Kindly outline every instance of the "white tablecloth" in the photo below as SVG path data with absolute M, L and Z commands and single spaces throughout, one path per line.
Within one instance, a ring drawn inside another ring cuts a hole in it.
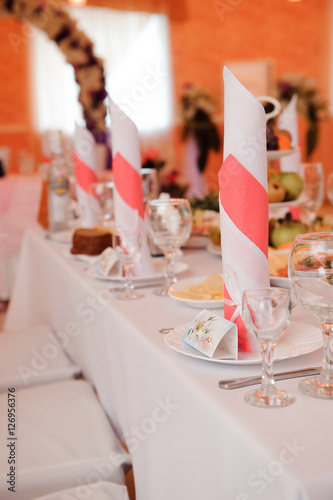
M 261 372 L 259 366 L 234 366 L 213 363 L 184 356 L 168 348 L 162 335 L 158 333 L 158 328 L 185 324 L 199 311 L 171 299 L 154 296 L 151 288 L 143 289 L 146 298 L 128 303 L 110 296 L 108 283 L 87 277 L 85 270 L 87 265 L 66 256 L 67 246 L 46 240 L 42 231 L 29 230 L 24 239 L 17 281 L 5 325 L 7 329 L 21 328 L 39 322 L 45 322 L 60 331 L 66 350 L 83 369 L 85 375 L 97 388 L 102 404 L 126 443 L 132 456 L 137 500 L 222 500 L 333 500 L 333 461 L 332 428 L 333 402 L 317 400 L 301 395 L 297 389 L 298 379 L 288 380 L 278 385 L 296 394 L 296 402 L 290 407 L 271 410 L 253 408 L 242 401 L 247 388 L 227 392 L 218 388 L 219 379 Z M 193 250 L 184 252 L 189 269 L 182 277 L 199 276 L 221 271 L 221 259 L 205 250 Z M 322 364 L 320 351 L 275 364 L 280 370 Z M 305 320 L 308 314 L 298 306 L 293 312 L 293 319 Z

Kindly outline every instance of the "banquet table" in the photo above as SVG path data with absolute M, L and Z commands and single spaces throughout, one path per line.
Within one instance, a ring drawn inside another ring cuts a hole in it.
M 303 395 L 297 390 L 298 379 L 286 380 L 278 384 L 296 395 L 296 402 L 287 408 L 271 409 L 254 408 L 244 402 L 243 397 L 248 388 L 226 391 L 217 387 L 220 379 L 260 373 L 260 364 L 244 365 L 217 363 L 186 356 L 169 348 L 158 329 L 186 324 L 200 311 L 170 298 L 158 297 L 152 293 L 153 287 L 143 288 L 144 298 L 128 302 L 117 299 L 111 289 L 111 283 L 87 276 L 87 264 L 71 257 L 68 245 L 47 239 L 43 230 L 39 228 L 26 231 L 24 238 L 16 283 L 5 324 L 7 330 L 21 329 L 39 323 L 47 323 L 58 332 L 60 342 L 72 358 L 82 367 L 84 375 L 96 388 L 103 406 L 119 435 L 127 445 L 132 458 L 137 500 L 222 500 L 333 500 L 333 453 L 332 432 L 333 402 L 313 399 Z M 221 258 L 203 249 L 184 249 L 180 260 L 188 264 L 188 269 L 178 279 L 221 272 Z M 274 365 L 277 371 L 321 365 L 322 353 L 320 349 L 309 354 L 278 362 Z M 300 305 L 292 311 L 292 321 L 316 322 Z
M 37 176 L 8 175 L 0 179 L 0 299 L 4 300 L 8 300 L 10 296 L 15 278 L 18 256 L 24 232 L 28 228 L 33 227 L 38 225 L 38 214 L 42 189 L 42 180 Z

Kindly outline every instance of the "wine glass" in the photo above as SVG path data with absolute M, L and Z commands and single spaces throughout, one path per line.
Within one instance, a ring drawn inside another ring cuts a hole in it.
M 89 205 L 93 211 L 99 218 L 103 226 L 110 228 L 114 227 L 114 186 L 113 182 L 98 182 L 89 184 L 88 193 L 89 191 L 88 201 Z
M 324 353 L 321 374 L 315 378 L 302 380 L 299 385 L 300 392 L 316 398 L 327 399 L 333 399 L 333 233 L 308 233 L 296 237 L 292 247 L 289 259 L 289 278 L 292 289 L 297 299 L 305 308 L 313 313 L 322 325 L 324 344 Z
M 242 317 L 248 329 L 254 333 L 261 345 L 263 361 L 262 370 L 262 381 L 259 389 L 246 393 L 244 398 L 247 403 L 257 407 L 271 408 L 289 406 L 294 400 L 294 396 L 281 390 L 276 387 L 273 375 L 273 355 L 274 349 L 280 337 L 286 330 L 290 320 L 291 308 L 291 300 L 289 290 L 276 288 L 264 288 L 260 289 L 248 289 L 243 293 L 242 308 Z
M 77 196 L 77 182 L 75 176 L 69 176 L 68 180 L 69 190 L 69 200 L 65 208 L 65 215 L 66 221 L 70 229 L 74 230 L 81 227 L 85 212 L 83 204 L 78 203 Z
M 190 204 L 187 199 L 176 199 L 171 198 L 167 199 L 161 199 L 149 200 L 146 204 L 145 221 L 147 230 L 155 244 L 162 250 L 167 264 L 166 279 L 164 286 L 160 289 L 154 290 L 154 294 L 162 296 L 168 296 L 168 289 L 176 280 L 174 272 L 174 256 L 178 249 L 186 242 L 190 235 L 192 226 L 192 212 Z
M 300 174 L 303 180 L 303 190 L 300 199 L 300 203 L 303 210 L 306 214 L 308 220 L 310 231 L 313 231 L 316 215 L 323 203 L 324 197 L 324 177 L 322 163 L 304 163 L 300 165 Z
M 117 227 L 113 235 L 113 247 L 122 266 L 122 274 L 125 279 L 123 291 L 116 293 L 116 297 L 123 300 L 135 300 L 143 297 L 144 295 L 134 290 L 132 279 L 132 271 L 134 263 L 140 259 L 142 246 L 142 234 L 137 230 L 129 229 L 125 229 Z
M 333 172 L 331 172 L 328 177 L 327 179 L 327 183 L 326 190 L 327 196 L 332 206 L 333 204 Z

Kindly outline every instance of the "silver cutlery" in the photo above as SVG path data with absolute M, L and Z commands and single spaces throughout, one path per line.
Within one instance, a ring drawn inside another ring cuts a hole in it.
M 219 387 L 222 389 L 227 389 L 227 390 L 239 388 L 262 383 L 261 382 L 262 378 L 260 375 L 256 377 L 251 377 L 239 378 L 224 380 L 219 381 Z M 274 380 L 281 380 L 300 377 L 318 375 L 322 369 L 318 368 L 308 368 L 306 369 L 302 369 L 274 374 Z

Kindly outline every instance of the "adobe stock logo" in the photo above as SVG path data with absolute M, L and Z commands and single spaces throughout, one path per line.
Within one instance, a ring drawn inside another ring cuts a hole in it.
M 306 447 L 299 444 L 296 439 L 293 439 L 292 444 L 285 440 L 282 443 L 283 447 L 280 452 L 277 459 L 269 461 L 266 466 L 260 467 L 248 477 L 247 482 L 248 485 L 256 495 L 256 498 L 263 494 L 270 485 L 273 485 L 277 478 L 281 476 L 286 471 L 285 467 L 291 464 L 299 457 L 301 453 L 305 451 Z M 236 500 L 250 500 L 254 497 L 246 492 L 242 492 L 237 495 Z M 270 497 L 265 495 L 265 499 Z

